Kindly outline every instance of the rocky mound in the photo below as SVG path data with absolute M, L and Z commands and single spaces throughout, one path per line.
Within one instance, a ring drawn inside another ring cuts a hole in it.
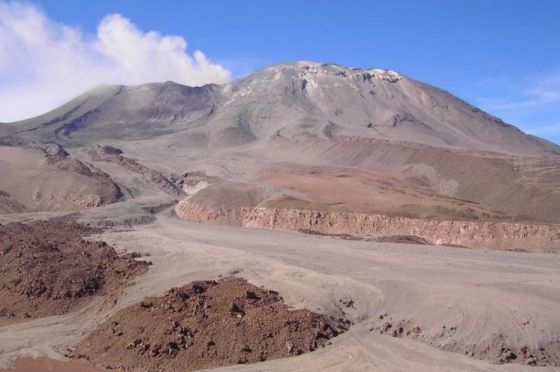
M 114 249 L 103 242 L 88 242 L 82 238 L 102 230 L 75 223 L 69 216 L 44 221 L 39 221 L 27 224 L 21 223 L 11 223 L 0 226 L 0 317 L 13 318 L 33 318 L 67 313 L 85 304 L 94 296 L 100 294 L 109 294 L 121 287 L 132 278 L 146 271 L 148 263 L 134 260 L 132 256 L 118 256 Z
M 333 320 L 307 310 L 292 310 L 284 304 L 278 293 L 256 287 L 239 278 L 228 278 L 218 281 L 207 281 L 193 282 L 180 288 L 173 288 L 163 296 L 150 298 L 122 310 L 109 319 L 77 346 L 74 356 L 88 359 L 95 364 L 109 369 L 174 371 L 179 370 L 194 370 L 236 364 L 253 363 L 277 358 L 293 356 L 324 347 L 329 339 L 346 330 L 345 322 Z

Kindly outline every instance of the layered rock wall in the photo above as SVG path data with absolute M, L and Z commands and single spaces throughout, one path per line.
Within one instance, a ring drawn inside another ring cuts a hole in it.
M 531 224 L 510 222 L 425 220 L 402 217 L 395 217 L 344 212 L 327 212 L 308 210 L 298 210 L 263 208 L 230 208 L 209 206 L 187 200 L 177 204 L 176 213 L 180 218 L 194 221 L 257 228 L 285 230 L 310 231 L 325 234 L 345 234 L 379 236 L 406 235 L 417 236 L 438 245 L 457 245 L 476 248 L 538 252 L 560 252 L 560 226 L 552 224 Z

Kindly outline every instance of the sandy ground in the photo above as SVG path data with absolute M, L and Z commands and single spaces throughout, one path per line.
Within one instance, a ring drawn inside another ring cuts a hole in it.
M 161 294 L 168 289 L 191 281 L 235 274 L 280 292 L 288 304 L 332 315 L 341 315 L 344 310 L 355 323 L 349 332 L 333 340 L 333 346 L 300 357 L 278 360 L 250 366 L 230 367 L 223 370 L 279 370 L 416 371 L 559 371 L 553 367 L 528 367 L 521 364 L 497 365 L 440 349 L 455 343 L 478 344 L 486 342 L 494 335 L 503 334 L 513 343 L 532 345 L 543 339 L 558 337 L 560 331 L 560 257 L 555 255 L 496 252 L 426 246 L 350 241 L 287 232 L 265 231 L 189 223 L 160 215 L 156 223 L 138 227 L 134 230 L 105 234 L 102 238 L 121 251 L 150 252 L 153 265 L 148 273 L 137 280 L 110 312 L 99 313 L 94 304 L 78 312 L 63 316 L 46 318 L 0 328 L 0 367 L 6 367 L 17 358 L 44 356 L 60 360 L 63 348 L 76 342 L 89 329 L 116 310 L 136 302 L 149 295 Z M 429 338 L 424 342 L 382 335 L 369 330 L 379 325 L 379 315 L 386 313 L 396 321 L 404 319 L 413 320 Z M 352 297 L 355 308 L 348 309 L 339 303 L 343 297 Z M 457 328 L 455 333 L 438 337 L 443 325 Z
M 2 369 L 3 372 L 101 372 L 104 371 L 88 364 L 88 363 L 80 361 L 62 361 L 45 358 L 25 358 L 17 361 L 14 366 L 7 369 Z
M 0 327 L 2 327 L 6 326 L 21 323 L 26 321 L 23 319 L 4 318 L 3 318 L 0 318 Z

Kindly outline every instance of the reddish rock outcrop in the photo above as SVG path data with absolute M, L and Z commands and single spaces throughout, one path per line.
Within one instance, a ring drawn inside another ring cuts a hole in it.
M 503 222 L 425 220 L 402 217 L 394 217 L 345 212 L 326 212 L 307 210 L 296 210 L 265 208 L 225 208 L 209 206 L 202 203 L 186 200 L 179 203 L 176 208 L 176 214 L 181 218 L 201 222 L 242 226 L 246 227 L 297 231 L 301 230 L 312 231 L 325 234 L 355 234 L 359 235 L 386 236 L 406 235 L 419 237 L 438 245 L 456 245 L 475 248 L 539 252 L 560 252 L 560 226 L 553 224 L 536 224 Z

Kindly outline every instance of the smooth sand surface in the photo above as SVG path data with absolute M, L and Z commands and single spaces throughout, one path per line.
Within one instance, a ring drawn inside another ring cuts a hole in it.
M 77 313 L 64 316 L 47 318 L 0 328 L 0 368 L 21 357 L 42 356 L 61 359 L 61 350 L 75 342 L 98 321 L 118 309 L 140 300 L 146 296 L 163 293 L 170 288 L 195 280 L 215 278 L 234 274 L 245 278 L 255 284 L 278 290 L 293 307 L 304 307 L 330 315 L 348 317 L 355 323 L 349 332 L 334 339 L 331 347 L 298 357 L 276 360 L 254 365 L 229 367 L 222 370 L 267 371 L 306 371 L 313 370 L 342 371 L 560 371 L 553 367 L 530 367 L 520 364 L 498 365 L 440 349 L 454 345 L 484 344 L 498 334 L 506 335 L 513 344 L 535 345 L 539 340 L 558 337 L 560 328 L 560 256 L 552 255 L 500 252 L 439 247 L 351 241 L 286 232 L 254 230 L 192 223 L 160 216 L 157 223 L 138 227 L 131 231 L 104 234 L 102 238 L 118 249 L 152 254 L 149 258 L 154 264 L 148 273 L 137 280 L 118 301 L 116 308 L 103 312 L 95 311 L 95 304 Z M 386 313 L 395 320 L 411 320 L 421 328 L 426 337 L 425 341 L 396 338 L 369 331 L 380 324 L 379 315 Z M 351 296 L 355 308 L 346 308 L 338 300 Z M 455 333 L 440 336 L 444 324 L 447 328 L 456 327 Z

